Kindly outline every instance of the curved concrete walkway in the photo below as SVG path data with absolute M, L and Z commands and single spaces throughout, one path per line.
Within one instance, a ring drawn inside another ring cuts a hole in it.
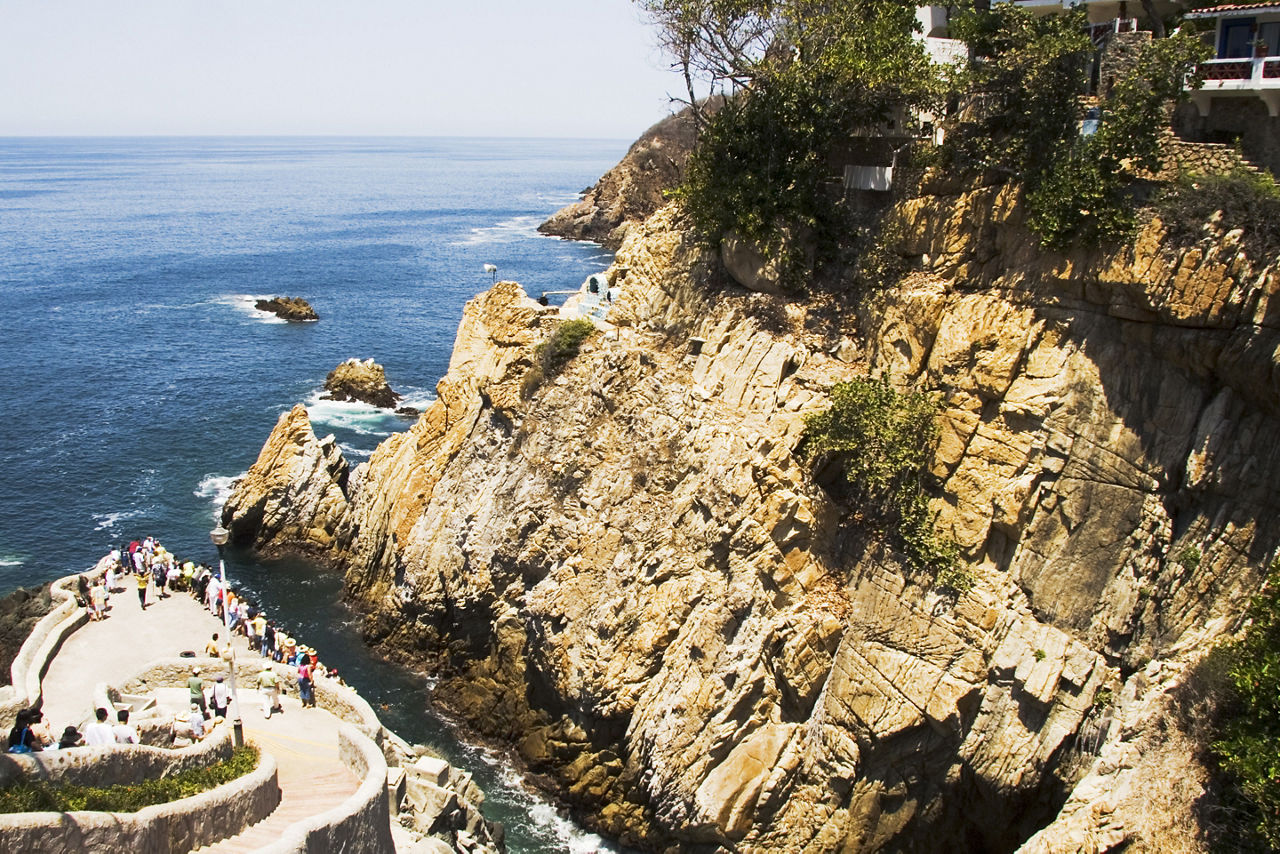
M 226 639 L 222 623 L 185 593 L 176 593 L 141 610 L 134 588 L 111 597 L 109 616 L 106 620 L 88 623 L 68 637 L 50 665 L 43 683 L 43 711 L 55 736 L 68 724 L 81 725 L 92 713 L 92 691 L 96 683 L 120 684 L 156 659 L 177 656 L 186 651 L 201 652 L 214 631 Z M 295 695 L 283 698 L 285 713 L 263 720 L 259 692 L 245 688 L 239 692 L 246 738 L 277 759 L 282 798 L 276 812 L 238 837 L 204 850 L 249 852 L 276 840 L 287 825 L 335 807 L 356 791 L 359 782 L 338 756 L 338 718 L 321 708 L 303 709 Z M 248 650 L 243 636 L 234 640 L 240 684 L 252 685 L 263 659 Z M 189 708 L 186 688 L 157 689 L 158 705 L 177 711 Z M 208 680 L 219 675 L 206 666 L 201 675 Z

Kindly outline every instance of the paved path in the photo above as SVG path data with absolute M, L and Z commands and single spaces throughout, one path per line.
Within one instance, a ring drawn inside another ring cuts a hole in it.
M 141 610 L 134 588 L 122 593 L 112 594 L 108 619 L 87 624 L 67 638 L 51 664 L 43 681 L 44 713 L 56 735 L 68 724 L 78 725 L 92 713 L 92 691 L 95 683 L 119 684 L 155 659 L 178 656 L 184 651 L 201 652 L 213 632 L 225 637 L 222 623 L 186 593 L 176 593 Z M 237 648 L 237 657 L 247 649 L 242 638 Z M 133 588 L 133 578 L 126 578 L 126 586 Z
M 141 610 L 130 578 L 126 592 L 112 595 L 108 619 L 90 622 L 68 637 L 52 662 L 43 682 L 44 714 L 56 736 L 69 722 L 79 726 L 91 713 L 93 687 L 97 683 L 120 684 L 155 659 L 174 657 L 188 650 L 201 653 L 213 631 L 226 638 L 222 623 L 185 593 L 176 593 Z M 239 691 L 246 738 L 276 758 L 282 799 L 276 812 L 240 836 L 201 851 L 249 851 L 275 840 L 289 824 L 336 806 L 357 789 L 359 781 L 339 759 L 337 743 L 338 718 L 321 708 L 303 709 L 295 695 L 283 697 L 284 713 L 263 719 L 260 693 L 249 687 Z M 235 646 L 241 684 L 252 685 L 262 659 L 248 651 L 244 637 L 236 637 Z M 189 709 L 186 688 L 161 688 L 156 692 L 160 707 L 176 711 Z M 202 675 L 207 679 L 216 676 L 206 668 Z

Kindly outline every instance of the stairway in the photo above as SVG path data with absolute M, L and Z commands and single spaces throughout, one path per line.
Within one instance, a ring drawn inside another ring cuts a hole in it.
M 281 785 L 282 798 L 276 809 L 263 820 L 249 827 L 239 834 L 208 846 L 195 849 L 200 854 L 248 854 L 279 840 L 283 832 L 292 824 L 317 815 L 338 805 L 357 790 L 358 780 L 348 771 L 332 771 L 292 785 Z

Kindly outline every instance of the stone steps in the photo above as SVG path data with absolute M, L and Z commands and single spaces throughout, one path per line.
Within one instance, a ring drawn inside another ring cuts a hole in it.
M 260 849 L 279 840 L 280 836 L 290 825 L 321 813 L 339 805 L 357 789 L 358 781 L 349 772 L 336 771 L 316 776 L 292 786 L 281 785 L 282 796 L 279 805 L 269 816 L 240 833 L 209 846 L 195 849 L 200 854 L 246 854 Z

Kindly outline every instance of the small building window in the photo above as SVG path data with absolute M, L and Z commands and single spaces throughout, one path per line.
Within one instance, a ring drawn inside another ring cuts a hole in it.
M 1251 18 L 1226 19 L 1222 23 L 1222 33 L 1219 54 L 1219 58 L 1249 58 L 1253 56 L 1252 44 L 1255 19 Z
M 1264 43 L 1266 53 L 1254 55 L 1280 56 L 1280 21 L 1260 23 L 1255 41 Z

